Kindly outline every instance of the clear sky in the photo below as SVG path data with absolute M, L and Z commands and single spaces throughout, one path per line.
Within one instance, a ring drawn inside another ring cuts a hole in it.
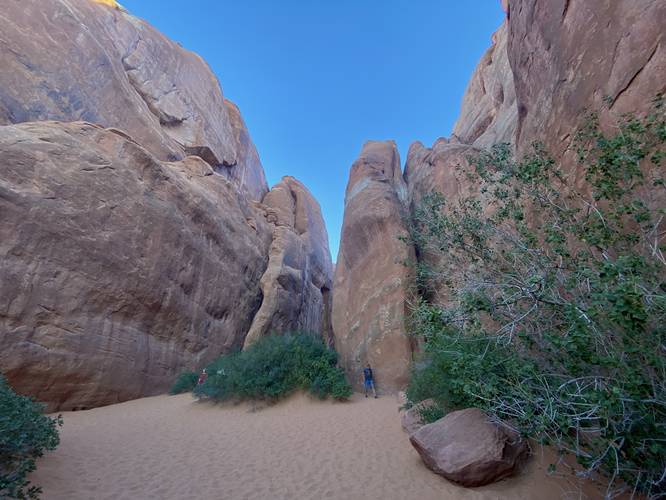
M 464 90 L 482 54 L 490 46 L 492 34 L 504 19 L 498 0 L 235 0 L 120 0 L 131 13 L 146 20 L 173 39 L 204 57 L 220 79 L 225 96 L 238 104 L 260 156 L 270 185 L 277 183 L 283 175 L 292 175 L 304 183 L 319 201 L 327 225 L 333 259 L 336 259 L 343 216 L 344 195 L 349 169 L 367 139 L 395 139 L 404 161 L 409 144 L 417 139 L 430 146 L 436 138 L 449 135 L 457 117 Z

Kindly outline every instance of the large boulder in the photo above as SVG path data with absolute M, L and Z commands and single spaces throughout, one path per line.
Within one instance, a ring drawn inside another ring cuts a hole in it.
M 394 141 L 370 141 L 363 146 L 360 156 L 353 164 L 346 192 L 344 217 L 339 254 L 336 265 L 333 293 L 333 327 L 336 348 L 340 355 L 341 362 L 355 388 L 360 389 L 362 385 L 362 369 L 366 362 L 371 362 L 379 390 L 395 391 L 403 388 L 409 380 L 412 346 L 405 330 L 404 322 L 407 311 L 408 287 L 410 280 L 410 269 L 404 264 L 413 258 L 413 248 L 399 238 L 408 235 L 407 218 L 407 189 L 402 177 L 399 155 Z
M 471 408 L 450 413 L 442 419 L 422 427 L 410 436 L 410 441 L 421 457 L 428 468 L 450 480 L 467 487 L 482 486 L 512 475 L 518 470 L 529 454 L 527 442 L 514 432 L 505 427 L 490 421 L 487 415 L 479 409 Z
M 3 2 L 0 29 L 0 125 L 41 120 L 77 121 L 81 120 L 123 130 L 160 160 L 177 160 L 192 154 L 200 156 L 219 171 L 227 173 L 255 200 L 260 200 L 268 190 L 262 167 L 235 107 L 225 101 L 217 79 L 202 59 L 164 36 L 148 24 L 113 6 L 114 2 L 94 2 L 90 0 L 22 0 Z
M 263 206 L 268 221 L 272 226 L 272 242 L 269 252 L 269 263 L 261 281 L 263 301 L 246 338 L 245 345 L 250 345 L 265 334 L 301 331 L 321 335 L 328 344 L 331 340 L 331 295 L 333 268 L 328 242 L 328 236 L 319 205 L 304 185 L 292 177 L 285 177 L 264 197 Z
M 166 391 L 177 372 L 204 364 L 220 354 L 241 347 L 261 300 L 260 280 L 266 268 L 271 231 L 261 212 L 239 194 L 236 186 L 196 156 L 175 163 L 162 162 L 123 133 L 84 123 L 39 122 L 0 127 L 0 366 L 14 389 L 49 403 L 49 410 L 87 408 Z

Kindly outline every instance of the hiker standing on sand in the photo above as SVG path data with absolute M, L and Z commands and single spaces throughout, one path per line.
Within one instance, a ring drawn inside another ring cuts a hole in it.
M 363 370 L 364 381 L 365 397 L 368 398 L 368 389 L 371 388 L 374 396 L 376 398 L 378 397 L 376 391 L 374 382 L 373 373 L 372 369 L 369 363 Z
M 206 381 L 207 377 L 208 376 L 205 368 L 204 368 L 198 379 L 197 384 L 197 385 L 201 385 Z

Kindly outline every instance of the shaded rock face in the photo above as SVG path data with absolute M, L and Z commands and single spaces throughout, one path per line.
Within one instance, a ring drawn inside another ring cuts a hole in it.
M 362 368 L 367 362 L 371 362 L 378 389 L 392 391 L 402 388 L 408 381 L 412 349 L 404 327 L 410 270 L 403 263 L 413 257 L 413 250 L 397 238 L 407 235 L 407 189 L 402 177 L 399 155 L 394 142 L 371 142 L 364 145 L 360 155 L 352 167 L 346 192 L 344 217 L 340 250 L 336 264 L 333 294 L 333 327 L 336 348 L 353 386 L 359 390 L 362 385 Z
M 250 137 L 239 109 L 236 105 L 225 98 L 224 102 L 231 125 L 232 129 L 236 155 L 238 159 L 236 165 L 226 166 L 217 166 L 217 170 L 229 175 L 237 185 L 244 186 L 254 200 L 260 200 L 266 191 L 267 185 L 263 168 L 256 148 Z
M 172 163 L 162 162 L 123 133 L 83 123 L 42 122 L 0 127 L 0 336 L 0 367 L 16 390 L 47 402 L 51 410 L 97 406 L 165 391 L 179 371 L 200 365 L 229 350 L 241 347 L 254 315 L 261 304 L 260 280 L 266 268 L 272 232 L 262 213 L 238 195 L 237 187 L 196 156 Z
M 506 428 L 489 421 L 487 416 L 480 409 L 472 408 L 450 413 L 440 420 L 422 427 L 410 436 L 410 441 L 421 457 L 428 468 L 450 480 L 467 487 L 482 486 L 503 479 L 516 473 L 529 454 L 529 446 L 520 436 Z
M 336 345 L 347 354 L 341 359 L 353 374 L 368 350 L 367 345 L 381 345 L 375 324 L 374 308 L 367 308 L 368 297 L 380 289 L 377 283 L 404 282 L 408 277 L 402 268 L 386 265 L 381 272 L 371 267 L 392 257 L 399 261 L 404 255 L 399 248 L 384 244 L 400 223 L 392 223 L 383 237 L 374 233 L 372 228 L 381 226 L 385 220 L 399 220 L 405 205 L 386 201 L 398 197 L 394 194 L 379 195 L 356 201 L 349 193 L 362 193 L 364 187 L 379 185 L 388 193 L 407 191 L 406 205 L 412 208 L 428 193 L 434 190 L 443 193 L 450 207 L 469 195 L 478 194 L 466 175 L 472 168 L 468 157 L 499 142 L 511 142 L 518 156 L 527 152 L 533 141 L 542 141 L 575 185 L 584 190 L 585 175 L 572 167 L 571 133 L 586 119 L 586 110 L 603 108 L 605 100 L 611 109 L 600 114 L 601 124 L 609 124 L 609 112 L 618 115 L 625 112 L 641 113 L 647 111 L 655 95 L 666 91 L 666 5 L 663 1 L 625 2 L 594 0 L 588 2 L 527 0 L 501 0 L 508 17 L 493 37 L 493 43 L 476 68 L 463 99 L 460 116 L 450 139 L 438 139 L 430 149 L 417 142 L 410 147 L 403 182 L 393 173 L 377 185 L 352 170 L 345 210 L 345 221 L 335 282 L 333 318 Z M 437 303 L 447 303 L 446 287 L 435 287 L 434 296 L 428 298 Z M 377 211 L 377 207 L 393 206 L 393 218 Z M 353 272 L 354 255 L 362 255 L 362 264 Z M 421 252 L 416 258 L 426 262 L 437 257 Z M 384 356 L 386 364 L 394 365 L 389 354 Z M 388 297 L 386 304 L 396 304 L 396 297 Z M 446 270 L 446 262 L 432 262 Z M 488 213 L 493 208 L 487 203 L 484 208 Z
M 553 155 L 559 156 L 571 142 L 571 132 L 584 119 L 586 109 L 601 109 L 605 100 L 611 103 L 611 110 L 615 115 L 627 112 L 642 112 L 648 109 L 655 94 L 666 91 L 666 2 L 655 0 L 635 2 L 607 0 L 593 0 L 582 2 L 566 0 L 543 1 L 523 0 L 510 0 L 509 5 L 509 19 L 508 54 L 513 73 L 519 112 L 516 143 L 520 151 L 525 151 L 533 140 L 542 140 Z
M 475 192 L 475 186 L 471 185 L 466 175 L 474 167 L 470 164 L 469 157 L 479 152 L 478 148 L 465 144 L 450 142 L 446 139 L 440 137 L 431 148 L 427 148 L 419 142 L 415 142 L 410 146 L 405 166 L 405 180 L 408 186 L 409 200 L 412 205 L 416 204 L 428 193 L 436 191 L 444 195 L 447 202 L 454 202 Z
M 146 23 L 121 10 L 91 0 L 8 0 L 4 3 L 0 28 L 0 124 L 47 120 L 72 121 L 83 120 L 123 130 L 160 160 L 178 160 L 192 154 L 200 156 L 217 169 L 225 169 L 253 199 L 260 200 L 268 190 L 262 167 L 237 109 L 224 100 L 218 81 L 203 60 L 162 35 Z
M 319 205 L 303 184 L 292 177 L 285 177 L 264 197 L 263 206 L 267 220 L 272 226 L 272 242 L 269 252 L 268 266 L 261 280 L 263 301 L 246 338 L 245 345 L 250 345 L 261 337 L 272 332 L 283 333 L 296 331 L 320 334 L 328 344 L 332 338 L 330 311 L 333 270 L 326 229 Z
M 121 9 L 113 0 L 7 0 L 0 15 L 0 259 L 0 368 L 17 390 L 48 403 L 50 410 L 94 407 L 165 391 L 179 371 L 196 369 L 227 351 L 244 347 L 246 336 L 300 329 L 322 335 L 330 343 L 332 267 L 326 232 L 318 204 L 297 180 L 288 177 L 269 194 L 260 160 L 237 106 L 224 98 L 217 80 L 204 61 Z

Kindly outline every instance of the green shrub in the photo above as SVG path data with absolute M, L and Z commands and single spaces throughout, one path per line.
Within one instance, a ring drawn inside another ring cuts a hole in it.
M 425 282 L 419 283 L 420 298 L 414 302 L 409 324 L 412 332 L 423 340 L 427 350 L 422 364 L 415 372 L 407 393 L 412 403 L 433 397 L 446 410 L 475 405 L 510 423 L 527 436 L 558 447 L 562 453 L 573 453 L 587 475 L 606 474 L 609 498 L 622 491 L 623 483 L 654 498 L 666 493 L 666 263 L 664 252 L 664 168 L 666 129 L 664 107 L 658 99 L 653 113 L 645 118 L 622 117 L 611 135 L 600 130 L 594 115 L 576 137 L 577 181 L 583 174 L 588 184 L 583 188 L 537 145 L 522 161 L 514 161 L 506 144 L 472 159 L 475 169 L 467 173 L 478 194 L 451 204 L 436 192 L 426 197 L 413 213 L 412 238 L 421 255 L 430 255 L 431 270 L 421 273 Z M 443 290 L 447 303 L 432 303 L 430 290 Z
M 179 375 L 169 391 L 169 394 L 175 395 L 187 392 L 191 392 L 195 387 L 197 383 L 198 379 L 198 374 L 194 372 L 184 372 Z
M 266 399 L 275 400 L 285 396 L 298 389 L 306 390 L 322 399 L 330 396 L 336 399 L 347 399 L 351 394 L 351 388 L 345 379 L 344 374 L 337 366 L 337 353 L 325 346 L 321 340 L 305 334 L 291 334 L 282 336 L 274 335 L 263 337 L 244 351 L 223 356 L 207 367 L 208 377 L 205 383 L 195 388 L 195 395 L 221 401 L 232 399 Z
M 42 414 L 43 406 L 26 397 L 18 395 L 12 391 L 1 374 L 0 376 L 0 498 L 37 498 L 41 492 L 40 488 L 31 484 L 27 479 L 28 474 L 36 469 L 35 460 L 43 455 L 44 451 L 55 449 L 59 442 L 58 426 L 62 425 L 61 417 L 51 418 Z

